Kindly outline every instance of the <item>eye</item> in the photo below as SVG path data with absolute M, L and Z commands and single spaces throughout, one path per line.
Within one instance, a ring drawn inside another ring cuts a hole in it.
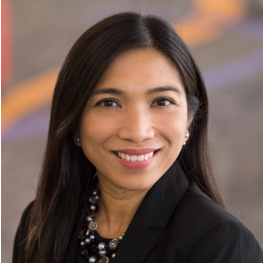
M 120 106 L 115 100 L 111 99 L 104 99 L 99 101 L 94 105 L 96 106 L 100 106 L 108 108 L 115 107 L 120 107 Z
M 170 104 L 174 104 L 175 105 L 174 99 L 173 101 L 171 98 L 164 97 L 166 98 L 162 97 L 162 98 L 158 98 L 152 103 L 151 107 L 156 107 L 156 106 L 160 107 L 164 107 L 170 105 Z

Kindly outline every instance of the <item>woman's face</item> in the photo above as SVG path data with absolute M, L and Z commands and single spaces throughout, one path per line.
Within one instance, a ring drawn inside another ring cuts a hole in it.
M 188 116 L 185 91 L 179 75 L 174 65 L 161 53 L 152 49 L 146 49 L 142 48 L 124 53 L 116 58 L 102 77 L 88 101 L 82 116 L 78 135 L 81 139 L 77 144 L 82 148 L 85 155 L 91 162 L 96 167 L 100 182 L 114 188 L 126 190 L 148 190 L 162 176 L 175 160 L 179 154 L 186 139 L 185 135 L 191 120 Z

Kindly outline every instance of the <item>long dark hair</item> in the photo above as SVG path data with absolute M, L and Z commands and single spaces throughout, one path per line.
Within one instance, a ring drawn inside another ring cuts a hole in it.
M 73 229 L 78 213 L 85 203 L 87 191 L 91 184 L 91 179 L 95 172 L 95 168 L 84 155 L 81 149 L 75 145 L 73 138 L 77 128 L 84 108 L 96 85 L 107 68 L 116 57 L 126 51 L 139 48 L 152 48 L 162 53 L 172 61 L 179 72 L 186 91 L 188 106 L 188 112 L 194 116 L 190 129 L 190 137 L 180 156 L 179 161 L 187 173 L 198 185 L 204 193 L 219 205 L 223 205 L 213 177 L 208 153 L 207 136 L 208 110 L 208 101 L 205 86 L 201 75 L 187 47 L 171 26 L 163 20 L 154 16 L 145 16 L 135 13 L 122 13 L 106 18 L 86 31 L 76 42 L 67 56 L 58 77 L 54 92 L 47 145 L 45 157 L 37 192 L 36 199 L 30 213 L 30 221 L 26 246 L 26 254 L 27 262 L 50 263 L 61 263 L 66 261 L 65 255 L 72 231 L 78 231 Z

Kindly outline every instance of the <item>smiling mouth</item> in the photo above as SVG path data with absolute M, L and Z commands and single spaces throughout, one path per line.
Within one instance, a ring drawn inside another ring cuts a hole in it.
M 139 155 L 131 155 L 116 151 L 114 151 L 114 154 L 121 159 L 132 162 L 140 162 L 145 161 L 152 158 L 159 150 L 156 150 L 145 154 Z

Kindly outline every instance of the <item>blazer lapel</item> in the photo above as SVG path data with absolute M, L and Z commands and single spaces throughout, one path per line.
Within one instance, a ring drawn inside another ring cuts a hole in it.
M 156 237 L 152 233 L 143 223 L 136 219 L 133 219 L 130 226 L 127 231 L 118 251 L 117 255 L 115 259 L 115 263 L 133 263 L 137 262 L 138 263 L 143 262 L 146 257 L 151 250 L 153 248 L 157 241 Z
M 139 263 L 143 262 L 154 247 L 157 242 L 157 239 L 150 229 L 153 227 L 165 227 L 172 215 L 176 207 L 185 193 L 189 186 L 189 182 L 185 174 L 177 162 L 175 162 L 170 168 L 149 191 L 141 204 L 129 226 L 119 248 L 115 261 L 117 263 Z

